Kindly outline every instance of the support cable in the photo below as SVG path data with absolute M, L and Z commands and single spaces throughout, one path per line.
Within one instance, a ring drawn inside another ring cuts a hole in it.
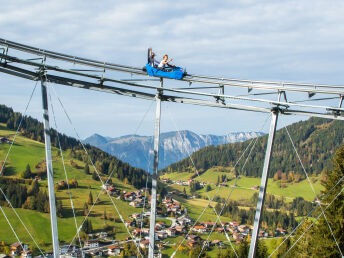
M 234 190 L 234 188 L 236 185 L 240 176 L 243 172 L 248 160 L 251 155 L 252 152 L 255 147 L 259 137 L 256 137 L 254 141 L 251 142 L 254 142 L 249 153 L 248 154 L 242 167 L 239 174 L 236 177 L 236 179 L 233 186 L 230 191 L 227 197 L 227 198 L 222 206 L 222 207 L 218 216 L 218 220 L 219 219 L 223 212 L 225 207 L 228 202 L 231 195 Z M 209 233 L 206 241 L 208 241 L 215 228 L 217 221 L 216 222 Z M 267 121 L 270 116 L 267 116 L 266 120 L 264 122 L 262 127 L 260 131 L 265 127 Z M 203 244 L 202 249 L 198 257 L 199 258 L 203 251 L 205 246 L 205 244 Z
M 314 207 L 312 209 L 302 220 L 294 229 L 291 233 L 289 233 L 287 237 L 285 237 L 283 242 L 271 253 L 269 257 L 270 257 L 282 246 L 285 241 L 291 237 L 291 236 L 306 220 L 316 209 L 317 206 L 321 204 L 319 203 Z M 334 189 L 344 178 L 344 175 L 342 178 L 338 180 L 336 184 L 324 195 L 321 197 L 320 198 L 321 200 L 325 199 L 326 196 L 331 193 Z
M 103 190 L 100 190 L 94 202 L 88 212 L 80 226 L 77 233 L 82 229 L 82 227 L 86 220 L 89 216 L 98 200 L 102 191 Z M 110 174 L 105 183 L 106 184 L 111 178 L 116 168 L 116 167 L 120 160 L 118 158 L 116 162 L 116 163 L 113 168 L 113 169 Z M 77 235 L 76 233 L 72 240 L 70 244 L 69 245 L 68 250 L 69 248 L 73 242 Z M 147 181 L 149 176 L 147 173 L 147 177 L 146 181 Z M 137 134 L 138 128 L 135 131 Z M 140 123 L 139 125 L 140 127 L 142 123 Z M 148 113 L 147 111 L 145 115 Z M 134 238 L 132 241 L 134 242 Z
M 293 244 L 286 252 L 283 257 L 285 257 L 289 252 L 298 242 L 303 236 L 304 234 L 308 232 L 311 227 L 315 224 L 322 215 L 324 215 L 324 213 L 323 212 L 318 215 L 318 216 L 312 223 L 301 235 Z M 326 211 L 332 204 L 340 195 L 344 190 L 344 188 L 341 189 L 341 190 L 327 206 L 323 211 Z M 320 203 L 319 206 L 321 206 Z
M 173 258 L 177 252 L 179 248 L 184 242 L 191 232 L 192 230 L 197 224 L 199 220 L 203 215 L 206 209 L 207 209 L 207 205 L 202 211 L 201 213 L 186 235 L 180 243 L 174 252 L 171 256 Z M 244 151 L 236 162 L 233 168 L 233 170 L 234 170 L 240 161 L 244 156 L 247 151 L 250 147 L 253 142 L 254 144 L 254 141 L 252 140 L 245 149 Z M 217 195 L 221 187 L 221 185 L 219 185 L 216 192 L 213 196 L 208 205 L 214 200 L 216 195 Z M 266 122 L 269 117 L 270 116 L 268 116 L 265 122 L 266 124 Z
M 11 151 L 13 145 L 21 127 L 22 123 L 27 111 L 32 99 L 34 93 L 38 82 L 36 82 L 32 92 L 29 98 L 29 100 L 25 108 L 25 110 L 22 116 L 19 124 L 14 137 L 12 141 L 9 149 L 4 160 L 0 173 L 0 177 L 2 174 L 4 169 L 8 158 Z M 19 220 L 24 227 L 26 231 L 37 247 L 43 256 L 45 255 L 34 238 L 15 209 L 10 201 L 1 187 L 0 186 L 0 191 L 6 200 L 9 204 L 11 208 L 16 215 Z
M 32 99 L 34 93 L 36 89 L 38 81 L 37 80 L 29 98 L 29 100 L 26 106 L 23 114 L 22 115 L 20 122 L 18 126 L 15 134 L 13 139 L 12 140 L 10 147 L 6 155 L 0 171 L 0 177 L 2 174 L 4 169 L 9 155 L 11 151 L 13 145 L 21 127 L 22 123 L 27 111 Z
M 69 183 L 66 169 L 65 165 L 64 158 L 63 154 L 60 140 L 58 127 L 57 125 L 56 118 L 55 114 L 52 100 L 50 92 L 49 93 L 50 103 L 52 111 L 54 121 L 57 134 L 58 144 L 58 145 L 60 152 L 61 159 L 65 175 L 67 185 L 68 193 L 70 200 L 74 221 L 78 236 L 80 248 L 82 248 L 82 245 L 79 232 L 78 231 L 78 227 L 76 217 L 73 200 L 72 199 L 72 194 L 71 192 Z
M 86 154 L 99 179 L 103 186 L 105 184 L 99 173 L 84 144 L 83 144 L 81 139 L 72 121 L 60 99 L 56 92 L 55 88 L 53 86 L 54 92 L 66 116 L 69 121 L 69 122 L 73 128 L 76 135 Z M 107 194 L 116 211 L 119 216 L 120 219 L 125 226 L 126 229 L 130 237 L 133 238 L 133 237 L 124 220 L 120 212 L 119 211 L 117 206 L 109 193 L 107 191 Z M 139 254 L 142 256 L 142 254 L 140 250 L 139 246 L 136 242 L 136 246 Z
M 177 131 L 181 141 L 183 144 L 184 148 L 186 151 L 191 162 L 197 173 L 197 177 L 201 177 L 200 176 L 199 172 L 192 158 L 192 155 L 186 147 L 185 145 L 185 141 L 183 141 L 180 131 L 177 126 L 176 122 L 174 118 L 170 112 L 169 112 L 171 120 L 175 127 L 175 128 Z M 216 216 L 217 216 L 217 220 L 215 221 L 220 221 L 221 226 L 224 230 L 225 235 L 236 256 L 238 257 L 238 256 L 233 246 L 227 233 L 226 229 L 221 220 L 215 208 L 215 207 L 212 206 L 213 209 Z M 208 193 L 206 193 L 206 195 L 209 201 L 209 206 L 211 203 L 211 198 L 210 198 Z
M 302 169 L 305 174 L 313 192 L 316 199 L 319 203 L 320 204 L 319 206 L 325 219 L 328 226 L 331 234 L 341 255 L 343 258 L 343 254 L 340 248 L 336 238 L 329 223 L 322 207 L 319 199 L 311 182 L 307 172 L 306 171 L 303 164 L 301 159 L 295 146 L 287 127 L 285 127 L 286 130 L 289 138 L 290 140 L 301 165 Z
M 149 175 L 147 175 L 146 179 L 145 190 L 144 201 L 142 211 L 141 219 L 140 232 L 140 237 L 139 235 L 140 241 L 142 236 L 143 220 L 143 215 L 145 211 L 146 202 L 148 186 L 148 181 Z M 151 159 L 149 159 L 149 151 L 153 150 L 152 149 L 153 141 L 153 136 L 150 147 L 151 146 L 150 150 L 148 151 L 147 160 L 148 158 L 147 165 L 147 171 L 149 174 L 151 162 Z
M 215 197 L 219 191 L 221 186 L 218 186 L 217 192 L 214 195 L 210 201 L 209 200 L 208 206 L 205 207 L 200 214 L 193 225 L 192 226 L 186 235 L 180 243 L 174 252 L 171 256 L 173 258 L 177 252 L 179 248 L 184 242 L 191 232 L 192 230 L 197 224 L 199 220 L 203 215 L 209 205 L 215 198 Z M 235 164 L 233 168 L 234 169 L 242 158 L 250 146 L 253 141 L 251 141 L 244 151 Z

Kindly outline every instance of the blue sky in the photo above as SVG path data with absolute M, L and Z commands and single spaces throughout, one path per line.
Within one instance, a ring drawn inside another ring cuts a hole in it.
M 344 15 L 344 1 L 338 1 L 216 1 L 166 1 L 68 1 L 64 0 L 44 1 L 23 0 L 15 1 L 0 1 L 1 5 L 0 26 L 1 38 L 68 54 L 135 66 L 143 66 L 146 60 L 146 49 L 151 46 L 159 56 L 167 53 L 191 73 L 250 79 L 340 84 L 344 81 Z M 82 139 L 94 133 L 113 137 L 133 133 L 152 135 L 155 104 L 151 102 L 112 95 L 69 88 L 55 85 L 57 93 L 65 105 Z M 188 129 L 200 133 L 224 134 L 237 131 L 260 131 L 266 115 L 246 112 L 222 110 L 164 103 L 162 109 L 162 132 L 178 129 Z M 1 83 L 0 103 L 11 106 L 17 111 L 23 111 L 34 83 L 0 73 Z M 73 130 L 54 101 L 59 129 L 68 134 L 74 136 Z M 29 114 L 40 119 L 41 115 L 39 87 L 29 109 Z M 305 117 L 281 117 L 279 127 L 300 119 Z M 139 129 L 138 124 L 148 109 L 147 116 Z

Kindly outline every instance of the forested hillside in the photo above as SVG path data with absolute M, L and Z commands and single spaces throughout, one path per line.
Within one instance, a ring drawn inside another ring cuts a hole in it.
M 114 175 L 122 181 L 124 180 L 137 188 L 145 187 L 147 174 L 144 170 L 132 167 L 127 163 L 121 161 L 115 157 L 90 145 L 86 144 L 85 146 L 90 157 L 94 163 L 98 171 L 106 175 L 110 174 L 115 167 Z M 22 123 L 20 132 L 22 136 L 41 142 L 44 142 L 43 128 L 43 124 L 37 120 L 29 116 L 25 116 Z M 89 160 L 80 142 L 76 139 L 59 133 L 59 138 L 61 143 L 61 147 L 64 151 L 69 149 L 71 157 L 89 164 Z M 4 105 L 0 105 L 0 123 L 5 123 L 8 129 L 16 130 L 18 127 L 23 114 L 13 111 L 13 109 Z M 52 129 L 51 132 L 51 141 L 53 146 L 58 148 L 58 142 L 57 131 Z M 9 170 L 8 166 L 6 169 Z
M 331 160 L 335 152 L 344 142 L 344 122 L 316 118 L 312 118 L 308 120 L 295 123 L 287 127 L 304 164 L 306 170 L 310 173 L 320 174 L 326 168 L 331 168 Z M 249 140 L 241 143 L 226 144 L 217 147 L 213 146 L 206 147 L 192 154 L 192 159 L 197 169 L 201 172 L 216 166 L 232 167 L 248 145 L 253 140 Z M 284 127 L 276 132 L 276 134 L 270 168 L 270 177 L 275 175 L 286 176 L 292 172 L 292 174 L 301 174 L 301 168 L 297 157 Z M 266 142 L 267 142 L 267 135 L 260 137 L 245 167 L 244 175 L 258 177 L 261 173 L 262 167 L 264 159 Z M 194 167 L 189 157 L 170 166 L 163 170 L 162 173 L 178 172 L 183 171 L 194 171 Z

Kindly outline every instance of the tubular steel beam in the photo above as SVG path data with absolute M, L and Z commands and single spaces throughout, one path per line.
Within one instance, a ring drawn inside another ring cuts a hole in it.
M 42 76 L 41 81 L 42 98 L 43 116 L 44 131 L 45 141 L 45 150 L 46 158 L 47 176 L 48 182 L 49 200 L 50 209 L 51 225 L 52 236 L 53 246 L 53 254 L 54 258 L 59 258 L 59 248 L 58 231 L 57 226 L 56 207 L 54 187 L 53 176 L 52 158 L 51 151 L 50 127 L 49 122 L 48 102 L 47 95 L 47 90 L 45 76 Z
M 274 89 L 275 90 L 280 90 L 302 92 L 318 92 L 318 88 L 333 89 L 344 89 L 344 85 L 335 85 L 315 84 L 307 83 L 279 82 L 265 81 L 249 80 L 229 78 L 222 78 L 210 76 L 193 75 L 189 74 L 182 80 L 190 82 L 198 82 L 208 84 L 220 84 L 226 86 L 239 87 L 243 87 L 251 89 L 255 88 L 259 89 L 268 90 Z M 94 60 L 86 58 L 78 57 L 34 47 L 3 39 L 0 39 L 0 44 L 12 49 L 37 55 L 49 57 L 54 59 L 72 63 L 76 63 L 82 65 L 129 73 L 143 75 L 147 75 L 141 68 L 137 67 L 129 66 Z M 325 91 L 321 91 L 319 92 L 325 93 Z M 193 79 L 198 78 L 200 79 Z M 289 87 L 294 86 L 296 87 Z
M 159 149 L 160 131 L 160 127 L 161 105 L 161 91 L 158 91 L 156 98 L 156 116 L 155 125 L 154 148 L 154 166 L 152 175 L 152 179 L 151 208 L 150 220 L 149 243 L 149 252 L 148 256 L 149 258 L 153 258 L 154 257 L 155 241 L 155 231 L 156 213 L 157 191 L 157 178 L 159 159 Z M 163 80 L 161 77 L 160 82 L 162 88 L 163 86 Z
M 145 99 L 155 99 L 155 94 L 140 90 L 134 90 L 126 88 L 117 87 L 81 80 L 72 79 L 70 78 L 47 74 L 46 77 L 48 82 L 68 86 L 116 94 L 131 97 L 135 97 Z M 206 97 L 218 97 L 218 94 L 206 94 L 198 92 L 191 92 L 189 91 L 164 88 L 164 91 L 169 91 L 177 95 L 161 95 L 164 101 L 176 102 L 184 104 L 189 104 L 213 107 L 259 112 L 270 113 L 271 111 L 271 107 L 262 107 L 258 106 L 229 103 L 217 103 L 209 100 L 183 97 L 178 94 L 187 94 L 200 95 Z M 340 107 L 316 106 L 312 105 L 312 106 L 293 103 L 267 100 L 255 100 L 257 101 L 263 101 L 267 104 L 287 107 L 281 111 L 286 115 L 301 115 L 331 119 L 344 120 L 344 116 L 342 114 L 344 109 Z M 6 73 L 15 76 L 27 79 L 34 80 L 39 80 L 39 73 L 7 64 L 0 64 L 0 72 Z M 107 81 L 139 88 L 145 88 L 148 90 L 161 90 L 161 87 L 138 84 L 111 79 L 104 79 Z M 325 113 L 302 110 L 293 110 L 288 107 L 287 106 L 294 106 L 294 105 L 306 108 L 321 108 L 326 110 Z M 89 75 L 86 74 L 82 76 L 90 77 L 97 80 L 99 76 Z M 223 98 L 237 98 L 234 96 L 222 95 Z M 68 73 L 72 73 L 76 75 L 81 75 L 80 73 L 68 71 Z M 62 70 L 55 67 L 56 71 Z M 49 65 L 44 68 L 50 69 Z M 41 69 L 45 67 L 37 66 Z M 249 100 L 247 99 L 239 99 L 242 100 Z
M 279 109 L 275 108 L 272 112 L 272 118 L 270 128 L 267 145 L 266 150 L 264 165 L 262 175 L 260 189 L 258 199 L 255 216 L 254 225 L 250 247 L 249 254 L 249 258 L 254 258 L 256 255 L 258 235 L 259 233 L 259 228 L 261 220 L 262 211 L 265 197 L 267 181 L 268 181 L 268 176 L 271 157 L 274 138 L 276 130 L 277 121 L 278 119 Z
M 302 104 L 294 102 L 280 101 L 274 101 L 272 100 L 247 97 L 238 96 L 234 96 L 222 94 L 214 94 L 196 91 L 184 90 L 172 88 L 164 88 L 164 91 L 168 91 L 177 94 L 195 95 L 199 97 L 208 97 L 217 99 L 221 98 L 226 99 L 231 99 L 241 101 L 246 101 L 259 102 L 263 104 L 270 105 L 275 105 L 288 107 L 293 106 L 308 108 L 335 109 L 338 111 L 337 114 L 340 114 L 340 112 L 344 112 L 343 108 L 316 105 Z M 42 64 L 16 58 L 10 56 L 6 56 L 6 60 L 8 60 L 12 62 L 16 62 L 21 64 L 28 65 L 40 68 L 40 69 L 53 70 L 57 72 L 72 74 L 76 75 L 95 79 L 105 81 L 141 88 L 149 90 L 156 90 L 160 87 L 155 86 L 139 84 L 108 78 L 103 78 L 99 76 L 59 68 L 59 67 Z M 34 73 L 31 71 L 22 69 L 18 67 L 12 66 L 6 63 L 7 64 L 0 64 L 2 66 L 8 69 L 12 69 L 16 71 L 20 70 L 29 72 L 30 73 Z M 331 91 L 331 94 L 339 95 L 343 94 L 343 91 Z M 325 93 L 322 91 L 312 90 L 312 92 Z M 284 92 L 285 96 L 285 88 L 279 92 Z M 101 87 L 104 85 L 100 82 L 99 86 Z

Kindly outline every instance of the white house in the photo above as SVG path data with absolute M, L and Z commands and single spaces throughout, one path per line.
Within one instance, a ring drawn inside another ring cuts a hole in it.
M 95 248 L 99 247 L 99 243 L 98 240 L 94 239 L 92 240 L 87 240 L 84 245 L 85 248 Z

